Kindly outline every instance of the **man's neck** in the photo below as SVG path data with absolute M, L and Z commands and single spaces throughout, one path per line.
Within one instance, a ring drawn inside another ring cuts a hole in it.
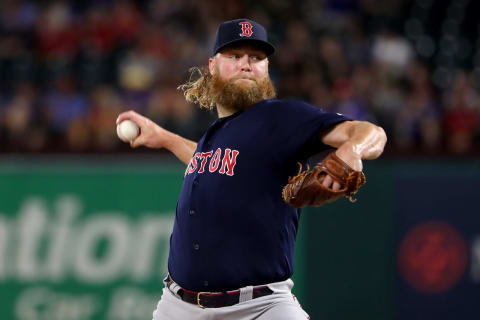
M 236 111 L 232 109 L 223 107 L 222 105 L 217 104 L 216 107 L 219 119 L 220 118 L 221 118 L 229 116 L 233 114 L 239 110 Z

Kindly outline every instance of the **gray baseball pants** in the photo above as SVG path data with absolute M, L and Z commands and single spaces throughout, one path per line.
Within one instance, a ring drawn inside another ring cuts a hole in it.
M 308 314 L 302 309 L 296 298 L 291 292 L 293 285 L 293 281 L 289 279 L 285 281 L 269 284 L 268 287 L 274 292 L 270 295 L 244 301 L 232 306 L 217 308 L 203 308 L 184 301 L 175 293 L 179 287 L 175 284 L 169 288 L 165 287 L 161 298 L 156 309 L 153 313 L 153 320 L 305 320 L 310 319 Z M 240 289 L 244 292 L 249 290 L 253 287 L 248 287 Z

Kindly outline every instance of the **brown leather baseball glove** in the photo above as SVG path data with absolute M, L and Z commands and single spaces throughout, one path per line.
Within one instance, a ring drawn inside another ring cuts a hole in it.
M 282 194 L 283 200 L 288 204 L 296 208 L 300 208 L 306 206 L 320 206 L 328 202 L 332 202 L 341 197 L 345 197 L 352 202 L 356 201 L 353 196 L 366 181 L 365 175 L 360 171 L 355 171 L 342 160 L 336 156 L 335 152 L 331 152 L 323 161 L 317 164 L 313 170 L 306 170 L 302 172 L 302 166 L 300 166 L 299 174 L 293 178 L 289 178 L 288 183 L 283 189 Z M 327 174 L 331 176 L 333 180 L 340 184 L 340 190 L 333 190 L 322 185 L 323 180 Z

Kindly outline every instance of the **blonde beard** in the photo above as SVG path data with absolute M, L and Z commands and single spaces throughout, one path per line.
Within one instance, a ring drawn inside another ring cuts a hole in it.
M 217 105 L 219 105 L 228 110 L 233 112 L 247 109 L 247 108 L 263 100 L 275 97 L 275 91 L 269 78 L 267 77 L 260 80 L 255 79 L 243 80 L 241 81 L 249 81 L 245 86 L 237 83 L 237 79 L 224 80 L 216 73 L 212 79 L 212 92 L 213 98 Z
M 213 109 L 217 104 L 228 110 L 233 112 L 246 109 L 252 105 L 266 99 L 270 99 L 275 98 L 276 94 L 275 89 L 268 75 L 264 78 L 260 80 L 254 79 L 246 86 L 236 83 L 236 79 L 224 80 L 218 76 L 218 71 L 213 77 L 210 73 L 207 67 L 199 68 L 190 68 L 191 78 L 196 72 L 200 75 L 198 79 L 185 83 L 177 88 L 184 92 L 187 101 L 197 104 L 204 108 Z

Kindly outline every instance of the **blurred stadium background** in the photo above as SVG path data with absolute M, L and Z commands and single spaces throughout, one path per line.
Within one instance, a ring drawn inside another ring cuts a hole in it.
M 188 79 L 188 68 L 207 64 L 215 28 L 223 21 L 246 16 L 265 25 L 277 50 L 270 63 L 271 76 L 281 98 L 299 98 L 320 107 L 381 125 L 390 139 L 382 159 L 365 165 L 369 183 L 354 206 L 343 201 L 318 209 L 307 209 L 302 217 L 296 257 L 295 291 L 313 319 L 477 319 L 480 290 L 480 221 L 477 200 L 480 177 L 480 38 L 479 1 L 469 0 L 313 0 L 214 1 L 170 0 L 118 1 L 110 0 L 58 1 L 1 0 L 0 5 L 0 309 L 1 319 L 50 320 L 96 319 L 149 320 L 161 292 L 170 228 L 184 167 L 163 150 L 131 149 L 115 136 L 115 119 L 120 112 L 133 108 L 166 128 L 197 141 L 216 115 L 186 103 L 176 87 Z

